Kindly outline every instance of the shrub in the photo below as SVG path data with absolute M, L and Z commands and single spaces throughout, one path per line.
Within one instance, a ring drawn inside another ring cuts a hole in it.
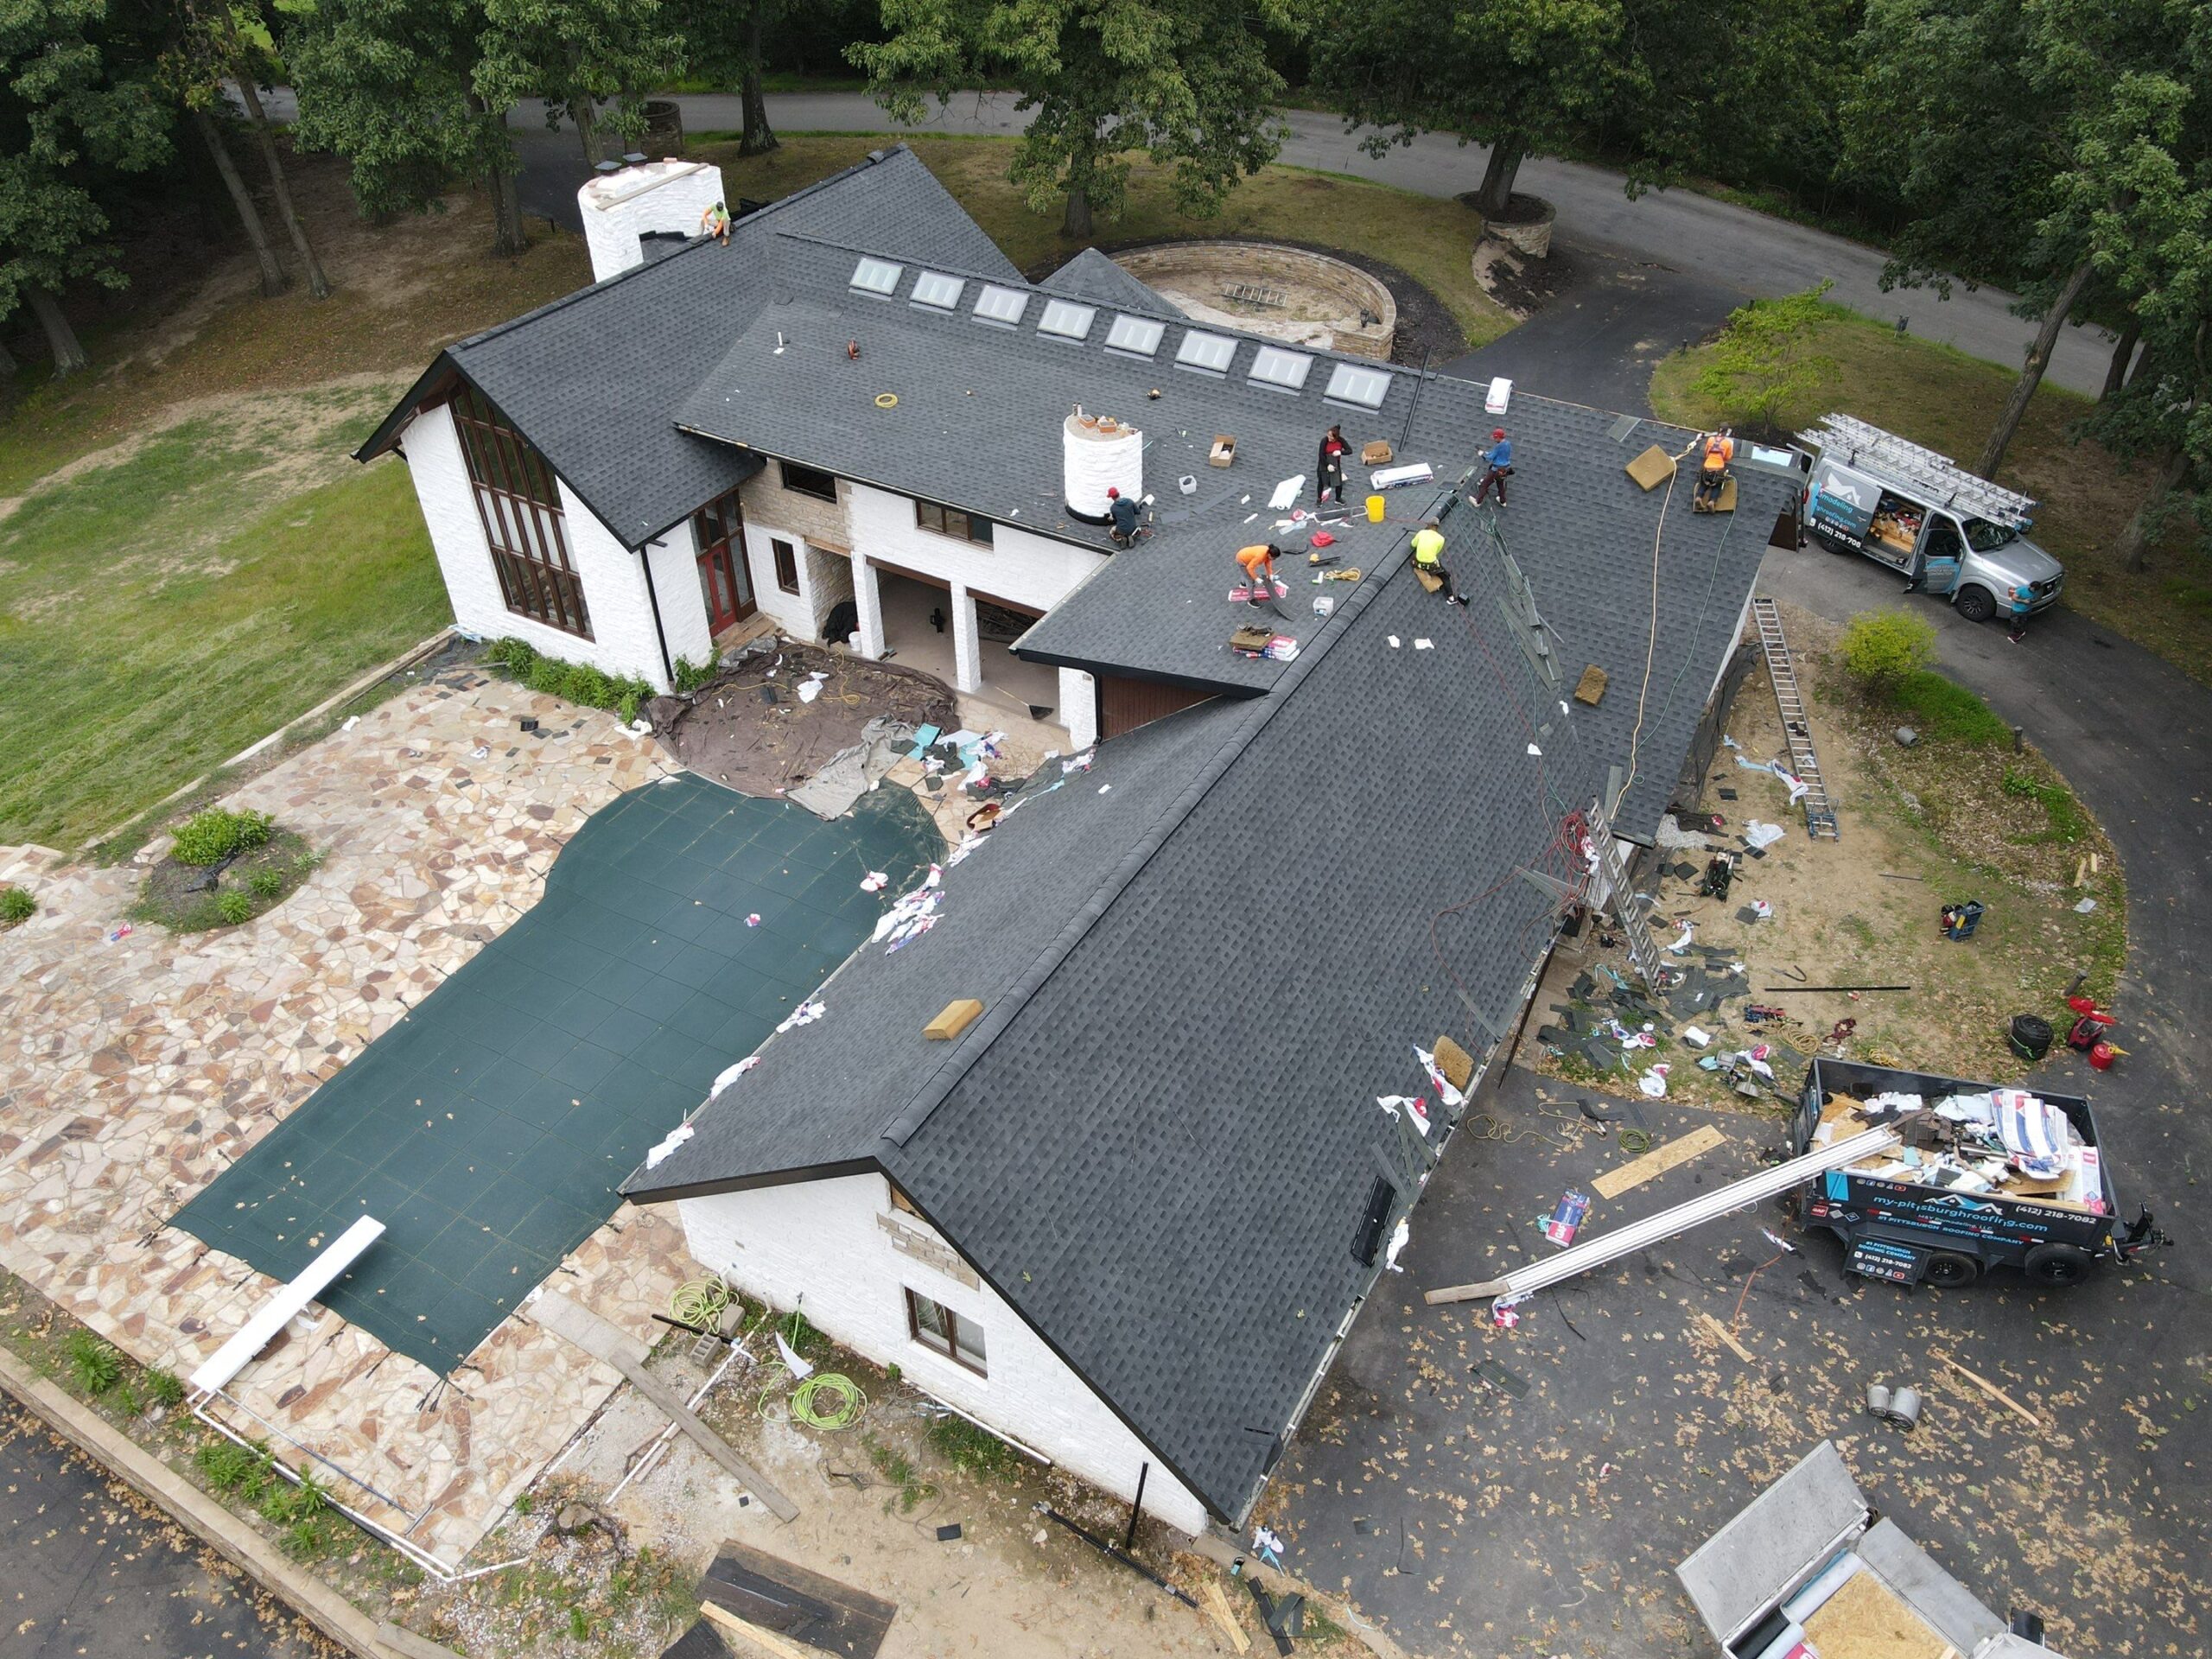
M 534 1507 L 534 1498 L 531 1493 L 525 1491 L 518 1496 L 514 1501 L 512 1507 L 515 1513 L 520 1516 L 526 1516 L 532 1513 Z
M 248 921 L 252 912 L 251 895 L 244 891 L 233 889 L 220 893 L 216 897 L 215 906 L 218 916 L 224 924 L 235 925 Z
M 37 909 L 36 902 L 29 891 L 18 887 L 0 887 L 0 925 L 11 926 L 27 920 Z
M 1848 675 L 1872 695 L 1889 698 L 1905 678 L 1925 671 L 1933 658 L 1936 636 L 1935 627 L 1926 618 L 1902 609 L 1861 613 L 1846 627 L 1840 644 L 1842 664 Z
M 64 1346 L 73 1376 L 81 1391 L 98 1397 L 116 1385 L 122 1376 L 122 1358 L 117 1349 L 86 1329 L 72 1331 Z
M 1832 311 L 1823 300 L 1833 282 L 1825 281 L 1811 290 L 1753 302 L 1732 313 L 1723 333 L 1712 343 L 1707 365 L 1693 382 L 1692 391 L 1715 404 L 1727 417 L 1770 427 L 1780 422 L 1786 410 L 1822 385 L 1838 368 L 1836 359 L 1810 350 L 1814 330 Z
M 236 812 L 212 807 L 194 816 L 177 828 L 173 855 L 180 862 L 201 867 L 217 864 L 239 852 L 266 844 L 273 830 L 272 821 L 268 814 L 250 811 Z
M 284 876 L 281 871 L 274 869 L 263 869 L 254 873 L 249 880 L 249 885 L 254 893 L 264 897 L 275 898 L 282 892 L 284 885 Z
M 194 1456 L 195 1465 L 212 1487 L 221 1492 L 238 1492 L 251 1502 L 258 1503 L 272 1480 L 273 1456 L 264 1445 L 243 1446 L 225 1438 L 205 1441 Z
M 711 648 L 704 665 L 695 665 L 686 658 L 679 657 L 674 665 L 674 687 L 678 695 L 687 695 L 705 686 L 713 680 L 718 670 L 721 656 L 720 647 Z
M 510 636 L 493 641 L 486 652 L 486 660 L 520 677 L 526 677 L 539 655 L 534 647 L 520 639 Z
M 929 1443 L 956 1468 L 971 1475 L 998 1480 L 1015 1479 L 1029 1466 L 1028 1460 L 1005 1441 L 956 1414 L 948 1414 L 931 1421 L 925 1433 Z
M 615 677 L 590 664 L 575 664 L 541 655 L 520 640 L 503 640 L 496 643 L 489 657 L 531 690 L 568 701 L 615 712 L 626 722 L 635 718 L 637 704 L 652 695 L 652 688 L 639 677 Z
M 155 1402 L 166 1408 L 174 1408 L 182 1402 L 186 1392 L 183 1383 L 172 1371 L 156 1366 L 149 1370 L 145 1376 L 149 1391 Z
M 2012 741 L 2012 729 L 1976 694 L 1931 671 L 1923 670 L 1907 676 L 1891 691 L 1889 702 L 1925 737 L 1974 747 L 1993 747 Z

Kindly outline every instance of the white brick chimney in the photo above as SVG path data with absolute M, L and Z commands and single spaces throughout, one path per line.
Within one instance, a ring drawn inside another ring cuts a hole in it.
M 668 159 L 632 165 L 595 176 L 578 191 L 578 200 L 594 281 L 602 281 L 645 262 L 640 238 L 649 233 L 692 237 L 702 233 L 702 216 L 724 197 L 720 168 L 709 163 Z

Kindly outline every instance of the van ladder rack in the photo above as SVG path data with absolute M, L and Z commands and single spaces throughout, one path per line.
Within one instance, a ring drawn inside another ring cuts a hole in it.
M 1793 660 L 1773 600 L 1760 595 L 1753 600 L 1753 611 L 1796 775 L 1808 785 L 1802 802 L 1808 833 L 1813 838 L 1840 841 L 1840 829 L 1810 736 L 1808 720 L 1798 687 Z
M 1930 497 L 1929 504 L 1959 510 L 2019 531 L 2031 525 L 2037 503 L 2031 498 L 2001 486 L 1967 471 L 1946 456 L 1850 416 L 1832 412 L 1797 435 L 1799 442 L 1853 466 L 1866 461 Z

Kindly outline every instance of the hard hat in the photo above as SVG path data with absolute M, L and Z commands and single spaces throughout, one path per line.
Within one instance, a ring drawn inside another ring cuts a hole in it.
M 1503 429 L 1495 429 L 1492 435 L 1494 440 L 1503 440 L 1506 435 Z

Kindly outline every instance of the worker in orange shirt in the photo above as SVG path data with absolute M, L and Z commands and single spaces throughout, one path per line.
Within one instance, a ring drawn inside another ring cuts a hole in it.
M 1735 448 L 1731 429 L 1725 427 L 1707 435 L 1704 442 L 1701 464 L 1693 505 L 1705 511 L 1712 511 L 1718 502 L 1732 462 Z
M 1270 602 L 1275 596 L 1274 561 L 1282 555 L 1282 550 L 1271 543 L 1245 546 L 1237 552 L 1236 559 L 1245 576 L 1249 601 L 1254 604 Z

